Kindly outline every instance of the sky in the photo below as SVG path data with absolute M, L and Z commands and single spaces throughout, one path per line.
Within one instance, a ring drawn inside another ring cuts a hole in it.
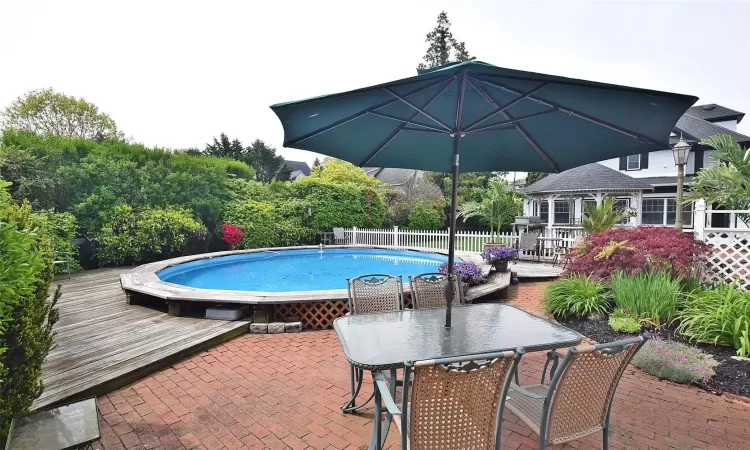
M 436 1 L 380 0 L 376 2 L 349 1 L 149 1 L 1 0 L 0 5 L 0 108 L 29 90 L 47 87 L 91 101 L 113 118 L 129 138 L 146 145 L 173 148 L 203 147 L 222 132 L 248 145 L 257 137 L 274 146 L 288 159 L 312 162 L 317 155 L 306 151 L 282 148 L 283 129 L 268 105 L 347 90 L 412 76 L 427 48 L 424 36 L 434 28 L 439 11 L 447 10 L 454 36 L 479 60 L 503 67 L 700 96 L 698 104 L 717 103 L 750 114 L 750 0 L 725 1 Z M 750 135 L 750 117 L 739 124 L 738 131 Z

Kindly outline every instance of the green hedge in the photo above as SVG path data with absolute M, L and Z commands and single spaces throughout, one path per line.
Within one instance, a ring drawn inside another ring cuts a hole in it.
M 443 219 L 442 211 L 432 207 L 419 203 L 414 205 L 408 217 L 408 227 L 412 229 L 423 230 L 433 230 L 442 228 L 444 220 Z
M 5 190 L 8 185 L 0 180 L 0 322 L 3 326 L 0 330 L 0 418 L 0 447 L 4 445 L 11 419 L 27 411 L 33 401 L 42 393 L 41 367 L 53 343 L 52 327 L 57 322 L 58 314 L 55 303 L 59 295 L 59 289 L 50 301 L 49 289 L 53 275 L 53 258 L 52 243 L 46 229 L 46 221 L 43 216 L 33 213 L 28 202 L 18 205 L 11 201 Z
M 201 223 L 193 218 L 189 210 L 171 206 L 164 208 L 156 208 L 148 207 L 138 211 L 129 205 L 121 204 L 112 208 L 103 214 L 103 225 L 100 231 L 92 234 L 93 241 L 97 244 L 97 256 L 101 264 L 130 264 L 169 258 L 206 250 L 207 230 Z

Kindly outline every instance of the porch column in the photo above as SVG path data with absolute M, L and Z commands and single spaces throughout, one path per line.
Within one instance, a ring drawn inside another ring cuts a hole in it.
M 637 193 L 635 197 L 637 205 L 635 207 L 636 210 L 635 223 L 636 226 L 640 226 L 642 223 L 643 196 L 643 191 Z
M 697 238 L 703 240 L 706 226 L 706 203 L 704 199 L 700 199 L 695 202 L 694 211 L 694 225 L 693 230 Z
M 548 228 L 550 234 L 554 224 L 554 196 L 550 195 L 547 200 L 548 202 Z
M 601 193 L 596 193 L 595 196 L 594 195 L 596 201 L 597 207 L 601 206 L 601 205 L 603 198 L 604 195 Z

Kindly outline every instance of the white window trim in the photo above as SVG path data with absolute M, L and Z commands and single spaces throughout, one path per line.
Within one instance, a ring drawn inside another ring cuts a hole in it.
M 628 171 L 632 171 L 641 170 L 641 157 L 640 153 L 635 155 L 630 155 L 626 157 L 626 170 Z M 630 158 L 633 157 L 637 157 L 637 167 L 635 168 L 631 168 L 630 165 Z
M 662 194 L 645 194 L 639 206 L 641 218 L 641 223 L 639 224 L 643 226 L 660 227 L 674 227 L 674 224 L 667 224 L 667 200 L 676 200 L 676 196 L 665 196 Z M 646 200 L 663 200 L 662 224 L 649 224 L 643 223 L 643 216 L 646 212 L 643 211 L 643 207 Z M 683 227 L 686 229 L 692 229 L 694 226 L 694 217 L 693 217 L 690 223 L 683 223 Z M 693 216 L 695 211 L 695 206 L 694 202 L 691 202 L 691 216 Z M 676 207 L 675 215 L 677 214 L 681 208 Z

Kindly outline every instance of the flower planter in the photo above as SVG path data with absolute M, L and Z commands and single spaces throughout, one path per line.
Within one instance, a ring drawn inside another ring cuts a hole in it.
M 503 242 L 491 242 L 489 243 L 485 243 L 484 245 L 484 249 L 493 248 L 503 248 L 508 247 L 508 244 Z
M 502 273 L 507 272 L 508 268 L 509 261 L 507 260 L 503 260 L 501 261 L 497 261 L 493 262 L 493 265 L 497 271 Z

